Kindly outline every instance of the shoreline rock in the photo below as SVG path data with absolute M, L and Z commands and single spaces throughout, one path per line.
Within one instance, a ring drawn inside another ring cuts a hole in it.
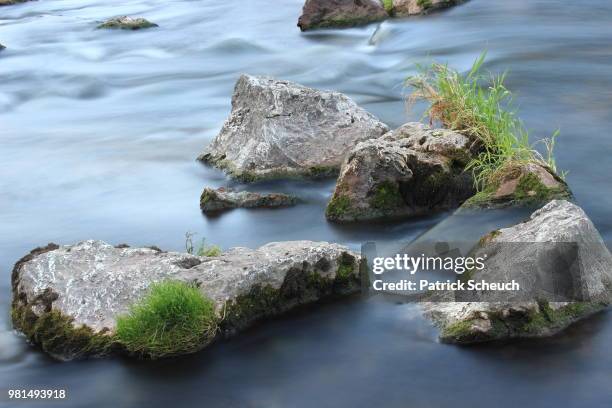
M 359 292 L 361 285 L 361 257 L 341 245 L 320 242 L 302 241 L 271 243 L 254 250 L 246 248 L 232 248 L 218 257 L 206 258 L 183 253 L 165 252 L 150 248 L 130 248 L 123 245 L 116 247 L 103 242 L 90 240 L 74 245 L 60 246 L 53 244 L 34 250 L 15 265 L 12 275 L 12 320 L 15 328 L 25 334 L 28 340 L 50 355 L 61 360 L 90 357 L 101 357 L 125 352 L 114 336 L 116 317 L 123 314 L 144 295 L 150 284 L 170 279 L 196 284 L 202 293 L 213 301 L 220 320 L 220 336 L 229 337 L 263 319 L 281 314 L 296 307 L 339 296 Z
M 228 172 L 232 177 L 248 182 L 264 179 L 294 177 L 322 178 L 336 175 L 347 152 L 358 142 L 382 136 L 389 128 L 346 96 L 337 92 L 321 91 L 290 82 L 271 78 L 242 75 L 237 81 L 232 98 L 232 111 L 220 132 L 198 159 Z
M 0 0 L 0 7 L 3 6 L 5 6 L 14 5 L 31 1 L 34 1 L 32 0 Z
M 217 189 L 205 188 L 200 199 L 200 208 L 205 214 L 216 213 L 237 208 L 275 208 L 294 206 L 298 201 L 296 197 L 279 193 L 273 193 L 265 194 L 243 191 L 238 192 L 221 187 Z
M 478 281 L 484 279 L 489 282 L 515 280 L 528 288 L 528 292 L 523 294 L 483 292 L 465 294 L 464 292 L 446 293 L 453 301 L 423 303 L 425 313 L 440 329 L 440 338 L 443 342 L 465 344 L 520 338 L 543 337 L 558 333 L 577 321 L 607 308 L 612 300 L 612 257 L 595 227 L 581 208 L 567 201 L 555 200 L 534 213 L 526 222 L 491 233 L 483 238 L 476 249 L 475 256 L 489 254 L 484 271 L 474 270 L 461 278 Z
M 428 14 L 458 5 L 467 0 L 306 0 L 297 24 L 301 31 L 305 31 L 320 28 L 337 28 L 357 26 L 379 21 L 394 17 L 405 17 Z
M 114 29 L 137 30 L 158 27 L 158 25 L 149 21 L 141 17 L 137 17 L 121 16 L 107 20 L 101 24 L 96 28 L 101 29 Z
M 348 222 L 428 215 L 434 212 L 456 208 L 474 194 L 472 175 L 463 171 L 471 156 L 471 142 L 467 137 L 459 133 L 444 129 L 433 129 L 420 123 L 407 123 L 396 130 L 388 133 L 380 138 L 366 141 L 359 144 L 349 153 L 343 165 L 333 196 L 326 209 L 326 215 L 329 220 L 339 222 Z

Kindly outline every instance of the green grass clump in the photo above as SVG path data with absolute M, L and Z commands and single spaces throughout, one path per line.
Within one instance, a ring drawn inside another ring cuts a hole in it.
M 166 281 L 151 285 L 148 294 L 139 302 L 132 306 L 128 314 L 117 318 L 116 338 L 130 353 L 154 359 L 194 352 L 200 349 L 213 340 L 217 330 L 217 318 L 215 314 L 213 302 L 202 295 L 197 287 L 176 281 Z
M 198 246 L 194 246 L 193 239 L 194 234 L 196 233 L 188 232 L 185 235 L 185 246 L 186 252 L 192 255 L 196 255 L 202 257 L 216 257 L 222 255 L 222 249 L 217 245 L 207 245 L 204 237 Z
M 431 104 L 427 112 L 431 122 L 438 121 L 447 128 L 461 132 L 476 141 L 480 147 L 480 153 L 467 164 L 466 169 L 472 171 L 475 179 L 476 189 L 481 191 L 498 182 L 505 172 L 530 162 L 535 162 L 548 168 L 555 174 L 556 168 L 553 153 L 557 131 L 551 137 L 542 140 L 546 148 L 547 158 L 530 145 L 529 134 L 516 114 L 511 93 L 505 86 L 506 73 L 498 76 L 481 74 L 481 69 L 487 53 L 483 53 L 474 63 L 470 71 L 465 75 L 447 66 L 435 63 L 423 70 L 420 75 L 408 78 L 407 83 L 415 90 L 409 99 L 414 100 L 422 98 L 428 100 Z

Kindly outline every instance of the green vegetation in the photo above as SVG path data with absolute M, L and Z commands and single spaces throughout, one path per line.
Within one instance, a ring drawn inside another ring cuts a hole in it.
M 433 5 L 431 0 L 417 0 L 417 5 L 425 10 L 426 10 L 432 7 Z
M 541 141 L 545 145 L 547 158 L 530 145 L 528 132 L 516 114 L 511 93 L 504 85 L 506 75 L 494 76 L 485 76 L 480 72 L 487 53 L 483 53 L 474 63 L 470 71 L 465 76 L 445 65 L 435 64 L 423 70 L 420 75 L 408 79 L 406 83 L 414 89 L 410 99 L 414 100 L 422 98 L 428 100 L 431 104 L 427 112 L 432 122 L 439 121 L 447 128 L 461 132 L 474 140 L 480 148 L 480 153 L 467 164 L 466 169 L 473 172 L 477 191 L 483 191 L 498 183 L 507 173 L 520 168 L 527 163 L 537 163 L 556 173 L 556 167 L 553 152 L 558 131 L 549 138 Z M 482 84 L 489 83 L 488 87 Z
M 97 28 L 102 29 L 117 29 L 136 30 L 150 28 L 154 27 L 158 27 L 158 25 L 147 20 L 143 18 L 119 17 L 109 20 L 97 26 Z
M 403 204 L 403 200 L 399 188 L 396 183 L 389 181 L 384 181 L 377 186 L 374 194 L 370 201 L 371 207 L 382 210 L 390 210 L 398 207 Z
M 389 15 L 393 15 L 394 11 L 394 9 L 393 0 L 382 0 L 383 5 L 385 10 L 386 10 Z
M 194 352 L 208 344 L 214 339 L 217 329 L 217 319 L 215 314 L 213 302 L 202 295 L 197 287 L 182 282 L 172 281 L 167 281 L 151 285 L 149 292 L 142 300 L 133 306 L 127 315 L 118 317 L 116 335 L 117 339 L 130 353 L 154 359 L 164 357 Z
M 193 243 L 193 236 L 196 234 L 188 231 L 185 235 L 186 239 L 185 246 L 186 252 L 190 254 L 195 255 L 202 257 L 214 257 L 222 255 L 222 249 L 217 245 L 207 245 L 204 237 L 196 248 Z
M 341 218 L 350 210 L 351 206 L 351 201 L 349 197 L 344 195 L 337 195 L 332 198 L 326 209 L 327 216 L 333 219 L 337 219 Z

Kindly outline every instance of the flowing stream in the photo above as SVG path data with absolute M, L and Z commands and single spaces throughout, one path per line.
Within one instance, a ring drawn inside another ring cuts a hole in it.
M 356 249 L 366 240 L 411 240 L 443 220 L 447 214 L 403 222 L 340 227 L 325 222 L 324 209 L 335 182 L 286 181 L 235 187 L 297 194 L 307 201 L 299 207 L 276 210 L 238 210 L 206 219 L 199 211 L 199 196 L 204 186 L 232 185 L 221 172 L 200 165 L 194 158 L 217 133 L 229 112 L 233 86 L 240 73 L 265 74 L 315 87 L 343 91 L 392 127 L 421 117 L 422 105 L 406 110 L 402 81 L 421 64 L 434 59 L 465 71 L 483 50 L 488 50 L 486 69 L 498 73 L 508 71 L 508 87 L 515 91 L 520 114 L 536 139 L 560 129 L 556 158 L 578 200 L 606 239 L 612 238 L 612 159 L 612 3 L 608 0 L 475 0 L 449 11 L 421 18 L 388 21 L 359 28 L 301 33 L 296 26 L 302 0 L 43 0 L 0 8 L 0 42 L 8 47 L 0 53 L 0 392 L 0 406 L 7 406 L 6 388 L 67 388 L 70 397 L 57 407 L 416 407 L 608 407 L 612 406 L 612 314 L 602 313 L 551 339 L 465 348 L 438 344 L 435 331 L 413 305 L 362 297 L 323 305 L 266 323 L 193 356 L 158 362 L 138 362 L 119 359 L 57 363 L 29 346 L 10 328 L 10 275 L 13 264 L 33 248 L 51 242 L 66 244 L 93 238 L 116 244 L 155 245 L 167 250 L 184 250 L 184 233 L 191 231 L 222 247 L 259 245 L 272 241 L 303 239 L 339 242 Z M 137 32 L 95 30 L 96 24 L 107 18 L 123 14 L 146 17 L 161 27 Z

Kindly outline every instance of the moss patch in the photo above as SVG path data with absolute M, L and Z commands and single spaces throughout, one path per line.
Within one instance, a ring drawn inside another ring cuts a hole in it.
M 376 187 L 373 195 L 370 200 L 370 204 L 373 208 L 384 211 L 392 210 L 403 205 L 404 203 L 400 190 L 396 183 L 389 181 L 384 181 Z
M 329 203 L 326 209 L 326 214 L 328 218 L 335 219 L 342 219 L 346 217 L 349 213 L 351 208 L 351 200 L 348 196 L 342 195 L 335 195 Z
M 385 10 L 391 16 L 395 15 L 394 14 L 394 9 L 393 0 L 382 0 L 383 6 Z

